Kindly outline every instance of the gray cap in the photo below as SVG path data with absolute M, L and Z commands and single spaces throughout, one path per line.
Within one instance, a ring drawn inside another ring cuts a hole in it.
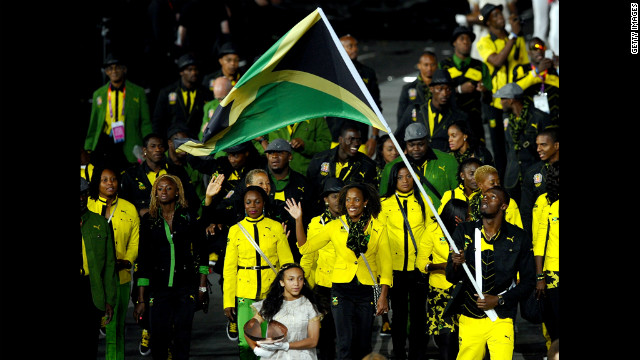
M 89 190 L 89 182 L 85 179 L 86 178 L 80 177 L 80 192 L 83 193 Z
M 281 138 L 278 138 L 271 142 L 270 142 L 265 151 L 267 154 L 268 152 L 285 151 L 291 153 L 292 151 L 291 145 L 285 140 Z
M 505 85 L 493 94 L 493 98 L 498 98 L 511 99 L 518 98 L 522 97 L 523 93 L 523 89 L 516 83 L 511 82 Z
M 424 124 L 418 122 L 414 122 L 407 126 L 405 130 L 404 141 L 408 141 L 425 138 L 427 137 L 427 130 Z

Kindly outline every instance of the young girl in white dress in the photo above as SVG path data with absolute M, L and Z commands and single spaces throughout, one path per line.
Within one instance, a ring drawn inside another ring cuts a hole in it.
M 299 264 L 289 263 L 282 266 L 265 299 L 254 303 L 252 306 L 256 312 L 254 318 L 260 322 L 275 320 L 285 325 L 288 329 L 286 337 L 282 341 L 272 344 L 259 344 L 245 336 L 254 353 L 262 358 L 296 360 L 317 359 L 316 348 L 319 339 L 320 323 L 323 316 L 328 310 L 323 308 L 322 304 L 317 302 L 311 288 L 306 284 L 303 271 Z

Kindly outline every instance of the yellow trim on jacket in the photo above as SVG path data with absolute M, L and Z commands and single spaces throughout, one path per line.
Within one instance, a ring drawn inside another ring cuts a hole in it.
M 533 238 L 534 256 L 543 256 L 548 225 L 550 225 L 549 230 L 549 236 L 543 270 L 559 271 L 559 199 L 549 206 L 546 198 L 547 192 L 538 197 L 534 206 L 533 211 L 532 230 Z
M 138 213 L 134 205 L 129 201 L 116 197 L 111 207 L 112 213 L 116 205 L 115 211 L 111 220 L 111 224 L 114 232 L 114 237 L 116 256 L 117 259 L 128 260 L 133 264 L 136 260 L 138 255 L 139 237 L 139 229 L 140 221 Z M 88 209 L 93 212 L 102 215 L 102 208 L 106 203 L 106 199 L 100 196 L 98 200 L 90 198 L 87 205 Z M 124 284 L 132 280 L 131 270 L 127 269 L 123 269 L 118 272 L 120 284 Z
M 329 242 L 317 251 L 302 256 L 300 264 L 307 276 L 307 280 L 311 287 L 318 285 L 331 288 L 332 284 L 333 269 L 336 259 L 336 253 L 333 243 Z M 321 232 L 326 230 L 325 226 L 332 221 L 326 222 L 324 226 L 321 221 L 322 215 L 312 218 L 308 226 L 307 233 L 308 238 L 312 237 Z
M 382 199 L 381 204 L 383 209 L 377 219 L 386 226 L 392 261 L 393 270 L 402 271 L 413 271 L 416 266 L 417 248 L 416 250 L 409 234 L 407 234 L 408 250 L 407 268 L 404 270 L 405 256 L 405 250 L 404 219 L 395 196 L 391 196 Z M 415 238 L 416 244 L 420 247 L 427 225 L 432 222 L 432 213 L 424 197 L 420 194 L 424 203 L 426 215 L 426 219 L 423 218 L 422 211 L 414 192 L 408 193 L 397 192 L 401 202 L 407 199 L 408 212 L 407 210 L 408 220 Z
M 360 283 L 373 286 L 373 281 L 364 261 L 350 249 L 346 245 L 348 234 L 338 219 L 330 222 L 325 226 L 325 230 L 308 239 L 304 246 L 298 246 L 301 254 L 308 254 L 320 249 L 330 242 L 333 243 L 336 253 L 336 261 L 334 266 L 332 283 L 350 283 L 356 275 Z M 371 235 L 365 256 L 376 279 L 380 276 L 379 283 L 392 287 L 392 277 L 391 254 L 385 225 L 373 217 L 364 233 Z M 346 223 L 346 216 L 342 215 L 342 220 Z
M 425 266 L 428 264 L 446 263 L 450 252 L 450 245 L 441 228 L 437 222 L 431 222 L 427 227 L 423 241 L 419 245 L 418 257 L 416 261 L 416 266 L 421 272 L 425 273 Z M 447 281 L 444 270 L 431 270 L 429 273 L 429 284 L 434 287 L 441 289 L 446 289 L 454 285 Z M 428 260 L 431 255 L 433 260 Z
M 259 255 L 260 262 L 256 263 L 256 250 L 246 237 L 237 224 L 229 228 L 223 271 L 224 280 L 223 291 L 223 308 L 235 307 L 235 297 L 242 297 L 257 300 L 264 299 L 275 276 L 268 263 Z M 284 264 L 294 262 L 293 257 L 282 225 L 278 222 L 262 215 L 257 221 L 249 218 L 244 219 L 239 222 L 253 238 L 254 234 L 254 223 L 258 228 L 259 238 L 257 242 L 260 248 L 277 270 Z M 257 288 L 258 284 L 257 277 L 259 273 L 261 278 L 260 298 L 256 299 Z M 245 267 L 264 266 L 267 268 L 261 270 L 245 269 L 238 269 L 239 266 Z

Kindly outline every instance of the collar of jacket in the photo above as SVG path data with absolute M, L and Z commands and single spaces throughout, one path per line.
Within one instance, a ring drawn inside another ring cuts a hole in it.
M 104 205 L 106 205 L 107 199 L 101 196 L 98 196 L 98 201 L 100 202 Z M 118 196 L 117 193 L 111 204 L 112 206 L 116 204 L 118 200 Z
M 407 198 L 414 194 L 414 192 L 412 189 L 410 192 L 406 193 L 401 192 L 397 190 L 396 191 L 396 195 L 397 193 L 398 197 L 405 198 Z
M 146 161 L 145 161 L 141 163 L 141 165 L 143 169 L 145 174 L 147 174 L 151 172 L 156 172 L 149 167 Z M 165 158 L 163 162 L 160 166 L 166 170 L 169 168 L 166 157 Z
M 251 218 L 247 216 L 243 219 L 251 223 L 257 223 L 261 221 L 265 218 L 264 214 L 261 214 L 258 218 L 254 219 Z

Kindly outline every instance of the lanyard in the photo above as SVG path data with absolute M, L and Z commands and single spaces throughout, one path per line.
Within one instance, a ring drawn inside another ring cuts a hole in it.
M 545 83 L 544 82 L 548 73 L 548 69 L 543 71 L 544 72 L 539 73 L 536 67 L 532 65 L 532 72 L 533 70 L 536 75 L 535 76 L 541 80 L 541 86 L 540 93 L 544 93 L 544 87 Z
M 111 101 L 111 93 L 112 91 L 110 86 L 108 89 L 108 103 L 110 116 L 113 120 L 114 118 L 114 114 Z M 126 88 L 123 88 L 122 92 L 123 94 L 122 108 L 121 115 L 124 116 L 125 97 L 126 95 Z M 117 97 L 117 93 L 116 91 L 116 95 Z M 117 100 L 116 98 L 116 102 L 117 104 Z

